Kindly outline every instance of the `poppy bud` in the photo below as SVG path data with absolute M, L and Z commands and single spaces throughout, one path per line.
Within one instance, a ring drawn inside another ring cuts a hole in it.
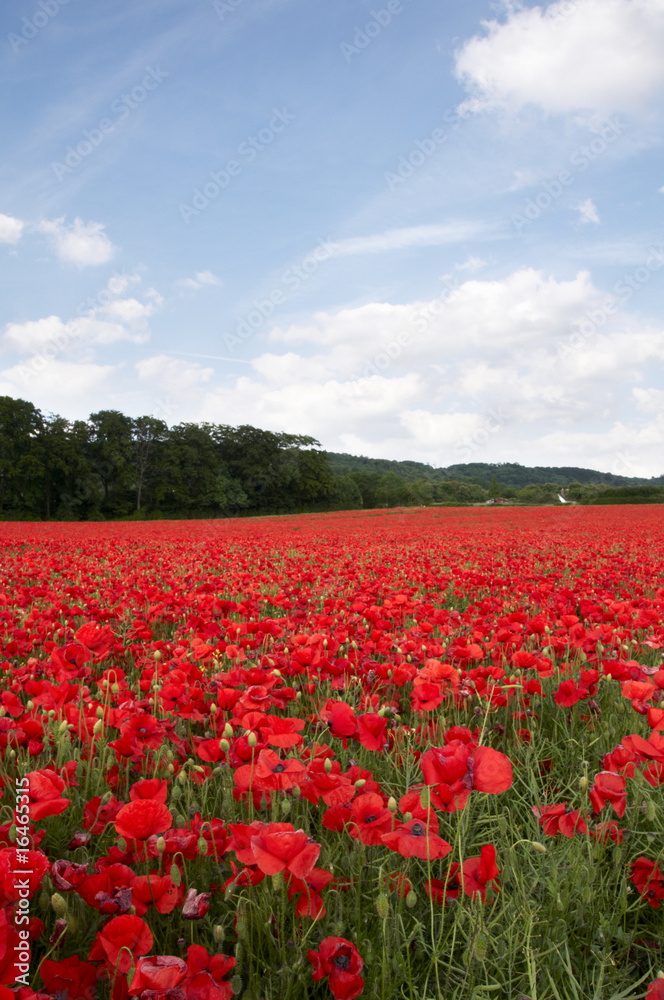
M 652 822 L 655 819 L 656 811 L 655 803 L 651 800 L 648 800 L 646 808 L 646 815 L 648 820 Z
M 302 697 L 302 692 L 297 690 L 295 698 L 296 701 L 300 701 Z
M 58 893 L 53 893 L 50 899 L 51 906 L 57 917 L 64 917 L 67 913 L 67 906 L 64 897 Z
M 173 862 L 170 869 L 170 877 L 174 885 L 178 888 L 181 884 L 181 874 L 178 866 Z
M 182 790 L 178 785 L 174 785 L 171 789 L 171 797 L 173 801 L 177 802 L 181 798 L 182 794 Z
M 95 713 L 98 720 L 99 719 L 103 719 L 104 717 L 104 709 L 100 706 L 98 706 Z
M 411 889 L 408 893 L 405 898 L 405 903 L 408 908 L 412 908 L 416 905 L 417 901 L 417 895 L 415 891 Z
M 239 995 L 242 990 L 243 986 L 243 981 L 240 975 L 236 975 L 231 978 L 230 984 L 233 991 L 233 995 Z
M 587 777 L 583 776 L 579 780 L 579 788 L 581 792 L 585 792 L 588 787 L 588 781 Z
M 186 824 L 185 817 L 178 813 L 173 813 L 173 826 L 178 829 L 182 829 Z
M 225 939 L 225 934 L 223 926 L 218 924 L 213 927 L 213 939 L 217 944 L 221 944 Z
M 118 695 L 120 691 L 120 687 L 118 683 L 116 682 L 111 685 L 111 691 L 113 695 Z
M 327 774 L 330 774 L 332 770 L 332 763 L 331 759 L 327 758 L 326 758 L 324 762 L 324 768 Z
M 39 897 L 38 902 L 39 907 L 42 912 L 46 912 L 48 910 L 50 903 L 50 896 L 44 887 L 41 892 Z
M 155 650 L 153 654 L 153 656 L 154 660 L 158 662 L 162 660 L 163 658 L 163 653 L 159 650 Z
M 275 676 L 279 678 L 283 678 L 281 672 L 278 668 L 274 668 L 272 671 L 273 676 Z
M 11 761 L 15 760 L 16 756 L 16 752 L 13 748 L 9 751 L 8 756 Z
M 9 829 L 8 834 L 8 838 L 11 843 L 15 843 L 17 836 L 17 831 L 15 823 L 12 823 Z
M 247 736 L 247 743 L 250 748 L 254 748 L 257 743 L 257 738 L 255 732 L 250 732 Z
M 267 798 L 264 794 L 261 798 L 260 805 L 259 807 L 261 811 L 266 810 L 268 806 L 268 802 Z
M 389 916 L 390 906 L 388 898 L 385 893 L 380 893 L 375 900 L 375 906 L 378 917 L 384 920 Z
M 279 892 L 283 884 L 283 876 L 281 872 L 277 872 L 271 876 L 272 886 L 274 891 Z
M 537 842 L 531 842 L 532 847 L 535 852 L 543 854 L 547 853 L 547 849 L 545 845 L 541 843 Z
M 202 835 L 198 840 L 197 845 L 197 850 L 200 856 L 207 856 L 208 852 L 208 843 Z
M 218 708 L 215 702 L 210 703 L 210 714 L 215 715 L 218 710 Z
M 117 846 L 121 853 L 125 853 L 127 850 L 127 846 L 126 841 L 122 836 L 118 837 Z
M 93 727 L 93 735 L 99 735 L 103 730 L 103 721 L 99 718 L 95 723 Z
M 420 804 L 423 809 L 428 809 L 431 803 L 431 798 L 430 791 L 428 787 L 423 789 L 420 795 Z
M 186 775 L 183 769 L 178 773 L 177 777 L 177 781 L 181 786 L 185 784 L 186 780 Z
M 301 790 L 300 789 L 297 785 L 293 787 L 291 794 L 292 794 L 292 798 L 296 799 L 296 800 L 300 798 L 301 794 Z
M 473 953 L 476 960 L 483 961 L 486 957 L 488 946 L 488 938 L 483 932 L 479 932 L 477 935 L 473 944 Z
M 34 703 L 32 700 L 28 700 L 27 705 L 26 703 L 26 708 L 28 711 L 32 711 L 34 707 Z
M 166 773 L 171 777 L 174 773 L 175 769 L 173 764 L 169 763 L 166 769 Z
M 559 912 L 563 912 L 564 910 L 564 905 L 561 898 L 559 894 L 557 895 L 556 904 L 556 908 Z
M 407 823 L 411 821 L 413 818 L 412 812 L 408 811 L 403 816 L 403 823 Z
M 358 779 L 354 784 L 354 788 L 355 787 L 359 789 L 363 787 L 366 783 L 366 779 L 360 778 L 362 779 Z
M 499 831 L 502 837 L 506 836 L 508 827 L 506 818 L 503 814 L 498 817 L 497 823 Z
M 0 718 L 3 718 L 6 714 L 6 709 L 4 705 L 2 706 L 0 706 Z
M 66 720 L 62 720 L 59 725 L 57 730 L 57 734 L 59 735 L 63 733 L 68 730 L 67 729 L 69 724 Z
M 166 847 L 166 843 L 164 838 L 161 834 L 156 841 L 156 847 L 159 854 L 163 854 Z
M 291 803 L 287 798 L 283 798 L 281 802 L 281 810 L 284 815 L 288 815 L 291 810 Z
M 391 795 L 388 800 L 387 805 L 388 810 L 394 814 L 397 810 L 397 804 L 396 799 Z

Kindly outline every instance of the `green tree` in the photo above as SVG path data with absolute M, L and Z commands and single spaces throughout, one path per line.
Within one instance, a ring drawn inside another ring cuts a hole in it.
M 40 518 L 44 474 L 43 451 L 40 441 L 43 425 L 43 415 L 32 403 L 7 396 L 0 396 L 0 515 L 24 518 Z

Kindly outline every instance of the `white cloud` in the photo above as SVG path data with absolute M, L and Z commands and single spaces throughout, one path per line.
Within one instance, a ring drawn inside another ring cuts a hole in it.
M 580 214 L 580 220 L 583 224 L 591 222 L 599 225 L 600 221 L 597 209 L 592 199 L 589 198 L 575 206 Z
M 197 290 L 206 285 L 211 286 L 220 286 L 224 284 L 221 279 L 210 271 L 207 270 L 196 273 L 194 278 L 189 277 L 176 281 L 176 286 L 189 290 Z
M 109 315 L 118 319 L 123 323 L 133 327 L 140 327 L 145 326 L 146 320 L 154 313 L 154 304 L 150 302 L 146 303 L 141 302 L 135 298 L 128 298 L 113 300 L 104 307 L 104 311 Z
M 471 37 L 456 54 L 455 74 L 466 86 L 472 97 L 464 106 L 473 111 L 502 107 L 514 110 L 532 104 L 552 114 L 589 111 L 597 115 L 645 109 L 664 87 L 664 4 L 660 0 L 562 0 L 545 6 L 524 7 L 519 4 L 506 4 L 507 16 L 502 23 L 495 20 L 483 23 L 485 35 Z
M 207 383 L 214 374 L 214 369 L 210 367 L 205 368 L 197 363 L 185 362 L 163 354 L 143 359 L 135 364 L 135 368 L 141 381 L 152 382 L 157 386 L 177 395 L 192 389 L 198 389 L 202 383 Z
M 112 259 L 115 249 L 105 232 L 104 224 L 92 221 L 85 224 L 81 218 L 76 218 L 71 226 L 65 226 L 64 217 L 53 220 L 44 220 L 36 226 L 37 230 L 49 236 L 52 240 L 57 254 L 61 260 L 78 265 L 79 267 L 94 266 L 106 263 Z
M 142 343 L 148 338 L 144 332 L 133 333 L 120 323 L 113 323 L 97 319 L 94 315 L 78 318 L 65 322 L 57 316 L 53 315 L 42 319 L 20 323 L 8 323 L 2 338 L 2 345 L 8 349 L 24 355 L 47 351 L 48 356 L 82 345 L 107 344 L 123 341 Z
M 2 214 L 0 214 L 0 243 L 5 243 L 14 244 L 18 242 L 21 237 L 25 223 L 16 218 Z
M 419 246 L 451 244 L 475 238 L 485 231 L 485 227 L 477 223 L 464 221 L 446 224 L 427 224 L 390 230 L 383 233 L 362 237 L 352 237 L 340 241 L 324 244 L 329 257 L 345 256 L 376 253 Z
M 16 398 L 29 398 L 40 408 L 53 411 L 72 410 L 70 406 L 84 402 L 93 407 L 98 403 L 100 390 L 108 391 L 111 376 L 119 371 L 120 366 L 102 365 L 91 363 L 72 363 L 59 360 L 42 359 L 41 365 L 19 364 L 0 372 L 0 394 L 12 395 Z

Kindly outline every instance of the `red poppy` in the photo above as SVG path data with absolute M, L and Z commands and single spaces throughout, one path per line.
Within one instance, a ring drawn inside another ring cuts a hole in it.
M 175 956 L 151 956 L 146 958 L 139 958 L 128 991 L 130 996 L 134 996 L 142 993 L 146 990 L 153 991 L 160 996 L 178 986 L 186 976 L 187 966 L 183 960 Z
M 221 954 L 210 955 L 202 945 L 193 944 L 188 947 L 187 954 L 187 973 L 186 978 L 182 984 L 187 1000 L 230 1000 L 234 994 L 233 988 L 226 978 L 236 965 L 236 958 Z
M 646 994 L 645 1000 L 664 1000 L 664 978 L 659 977 L 648 984 L 648 990 Z
M 250 789 L 263 791 L 267 790 L 278 791 L 294 788 L 305 775 L 305 765 L 300 761 L 293 758 L 282 759 L 272 750 L 264 749 L 260 751 L 257 761 L 253 765 L 247 764 L 240 767 L 234 772 L 234 780 L 237 787 L 245 791 Z
M 618 824 L 612 820 L 605 822 L 596 824 L 595 829 L 590 831 L 590 835 L 601 843 L 605 843 L 609 840 L 617 844 L 621 844 L 623 840 L 624 830 L 618 827 Z
M 131 801 L 138 801 L 143 799 L 147 799 L 162 803 L 166 803 L 168 794 L 168 784 L 166 780 L 154 778 L 141 780 L 133 784 L 130 790 L 129 796 Z
M 364 748 L 371 750 L 376 751 L 382 751 L 387 741 L 387 719 L 382 717 L 376 713 L 368 713 L 362 715 L 357 718 L 357 733 L 356 737 Z
M 441 880 L 431 878 L 425 882 L 425 892 L 436 904 L 441 905 L 446 904 L 447 899 L 457 900 L 462 889 L 459 863 L 455 862 L 450 865 L 445 879 Z
M 62 798 L 61 794 L 65 787 L 65 783 L 53 770 L 45 769 L 31 772 L 27 775 L 29 782 L 29 792 L 30 802 L 29 809 L 31 822 L 37 822 L 46 817 L 60 814 L 70 805 L 70 799 Z
M 575 832 L 584 833 L 588 832 L 584 814 L 579 810 L 572 810 L 567 803 L 548 806 L 533 806 L 532 811 L 539 820 L 545 834 L 555 836 L 559 833 L 566 837 L 571 838 Z
M 97 967 L 89 963 L 81 960 L 76 954 L 65 960 L 57 961 L 46 958 L 41 963 L 39 970 L 46 992 L 66 1000 L 93 1000 L 97 977 Z
M 48 859 L 41 851 L 35 851 L 10 848 L 0 850 L 0 908 L 16 902 L 23 896 L 26 888 L 30 899 L 40 889 L 45 875 L 49 872 L 50 865 Z M 20 892 L 17 883 L 20 879 L 21 883 Z
M 265 717 L 265 723 L 258 727 L 263 740 L 267 745 L 279 748 L 287 748 L 299 745 L 304 741 L 300 731 L 305 727 L 305 720 L 291 717 L 285 718 L 275 715 L 269 715 Z
M 497 879 L 500 872 L 497 868 L 495 847 L 490 844 L 482 847 L 480 856 L 468 858 L 462 864 L 462 883 L 465 894 L 471 898 L 478 893 L 484 903 L 487 889 L 490 885 L 497 891 Z
M 664 897 L 664 879 L 658 865 L 649 859 L 643 856 L 632 862 L 632 871 L 629 878 L 635 885 L 640 895 L 647 900 L 651 908 L 660 908 L 661 901 Z
M 96 796 L 87 803 L 84 810 L 83 824 L 86 830 L 89 830 L 92 834 L 97 835 L 103 832 L 107 823 L 112 822 L 122 806 L 112 794 L 106 803 L 102 804 L 102 797 Z
M 59 859 L 52 863 L 50 875 L 54 885 L 58 891 L 71 891 L 77 888 L 88 876 L 87 866 L 84 864 L 78 864 L 70 862 L 65 859 Z
M 391 850 L 398 852 L 404 857 L 415 857 L 425 860 L 437 860 L 443 858 L 452 850 L 451 845 L 437 835 L 438 821 L 437 817 L 433 817 L 429 822 L 414 819 L 400 825 L 393 831 L 382 836 L 382 842 Z
M 347 830 L 354 839 L 358 839 L 365 845 L 374 846 L 382 843 L 382 836 L 391 831 L 394 824 L 394 817 L 384 804 L 382 796 L 376 793 L 360 794 L 351 804 L 351 819 Z
M 597 774 L 593 785 L 588 794 L 595 813 L 600 813 L 608 801 L 610 802 L 618 817 L 622 818 L 625 812 L 627 804 L 627 795 L 625 778 L 607 771 L 602 771 Z
M 88 957 L 90 961 L 103 961 L 112 972 L 117 966 L 119 973 L 127 974 L 138 958 L 148 953 L 153 945 L 153 936 L 147 923 L 138 916 L 127 914 L 112 918 L 101 931 L 97 933 Z
M 120 726 L 121 736 L 140 749 L 157 749 L 162 745 L 166 731 L 163 723 L 153 716 L 147 713 L 134 715 Z
M 140 798 L 125 805 L 118 812 L 114 821 L 117 834 L 125 839 L 143 841 L 147 840 L 150 836 L 162 834 L 172 827 L 172 815 L 164 803 L 157 800 Z
M 169 874 L 161 875 L 152 872 L 150 875 L 134 876 L 131 883 L 132 899 L 137 915 L 142 916 L 147 912 L 149 906 L 153 905 L 158 913 L 170 913 L 183 902 L 185 890 L 184 886 L 176 887 Z
M 86 877 L 76 888 L 79 895 L 91 906 L 99 910 L 102 914 L 111 915 L 127 913 L 132 904 L 132 892 L 131 883 L 134 877 L 134 870 L 123 864 L 117 863 L 106 866 L 103 870 Z
M 304 830 L 294 830 L 293 824 L 287 823 L 262 824 L 262 829 L 255 835 L 251 837 L 251 847 L 254 857 L 254 861 L 265 874 L 272 875 L 284 870 L 304 880 L 313 868 L 320 853 L 321 845 L 310 840 Z
M 346 939 L 335 937 L 326 937 L 321 943 L 318 951 L 308 950 L 308 958 L 313 967 L 312 972 L 314 982 L 328 976 L 328 985 L 336 1000 L 353 1000 L 363 992 L 364 981 L 360 974 L 363 967 L 363 961 L 355 945 Z
M 308 916 L 315 920 L 322 918 L 327 913 L 320 892 L 333 880 L 333 874 L 323 869 L 313 868 L 305 878 L 301 879 L 291 876 L 288 883 L 288 897 L 290 901 L 297 895 L 295 910 L 296 916 L 301 917 Z

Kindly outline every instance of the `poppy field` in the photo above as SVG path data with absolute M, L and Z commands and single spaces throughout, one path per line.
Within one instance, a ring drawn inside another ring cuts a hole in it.
M 664 521 L 657 507 L 404 509 L 234 520 L 135 523 L 0 524 L 0 781 L 0 1000 L 127 1000 L 327 1000 L 492 1000 L 664 1000 L 664 815 Z

